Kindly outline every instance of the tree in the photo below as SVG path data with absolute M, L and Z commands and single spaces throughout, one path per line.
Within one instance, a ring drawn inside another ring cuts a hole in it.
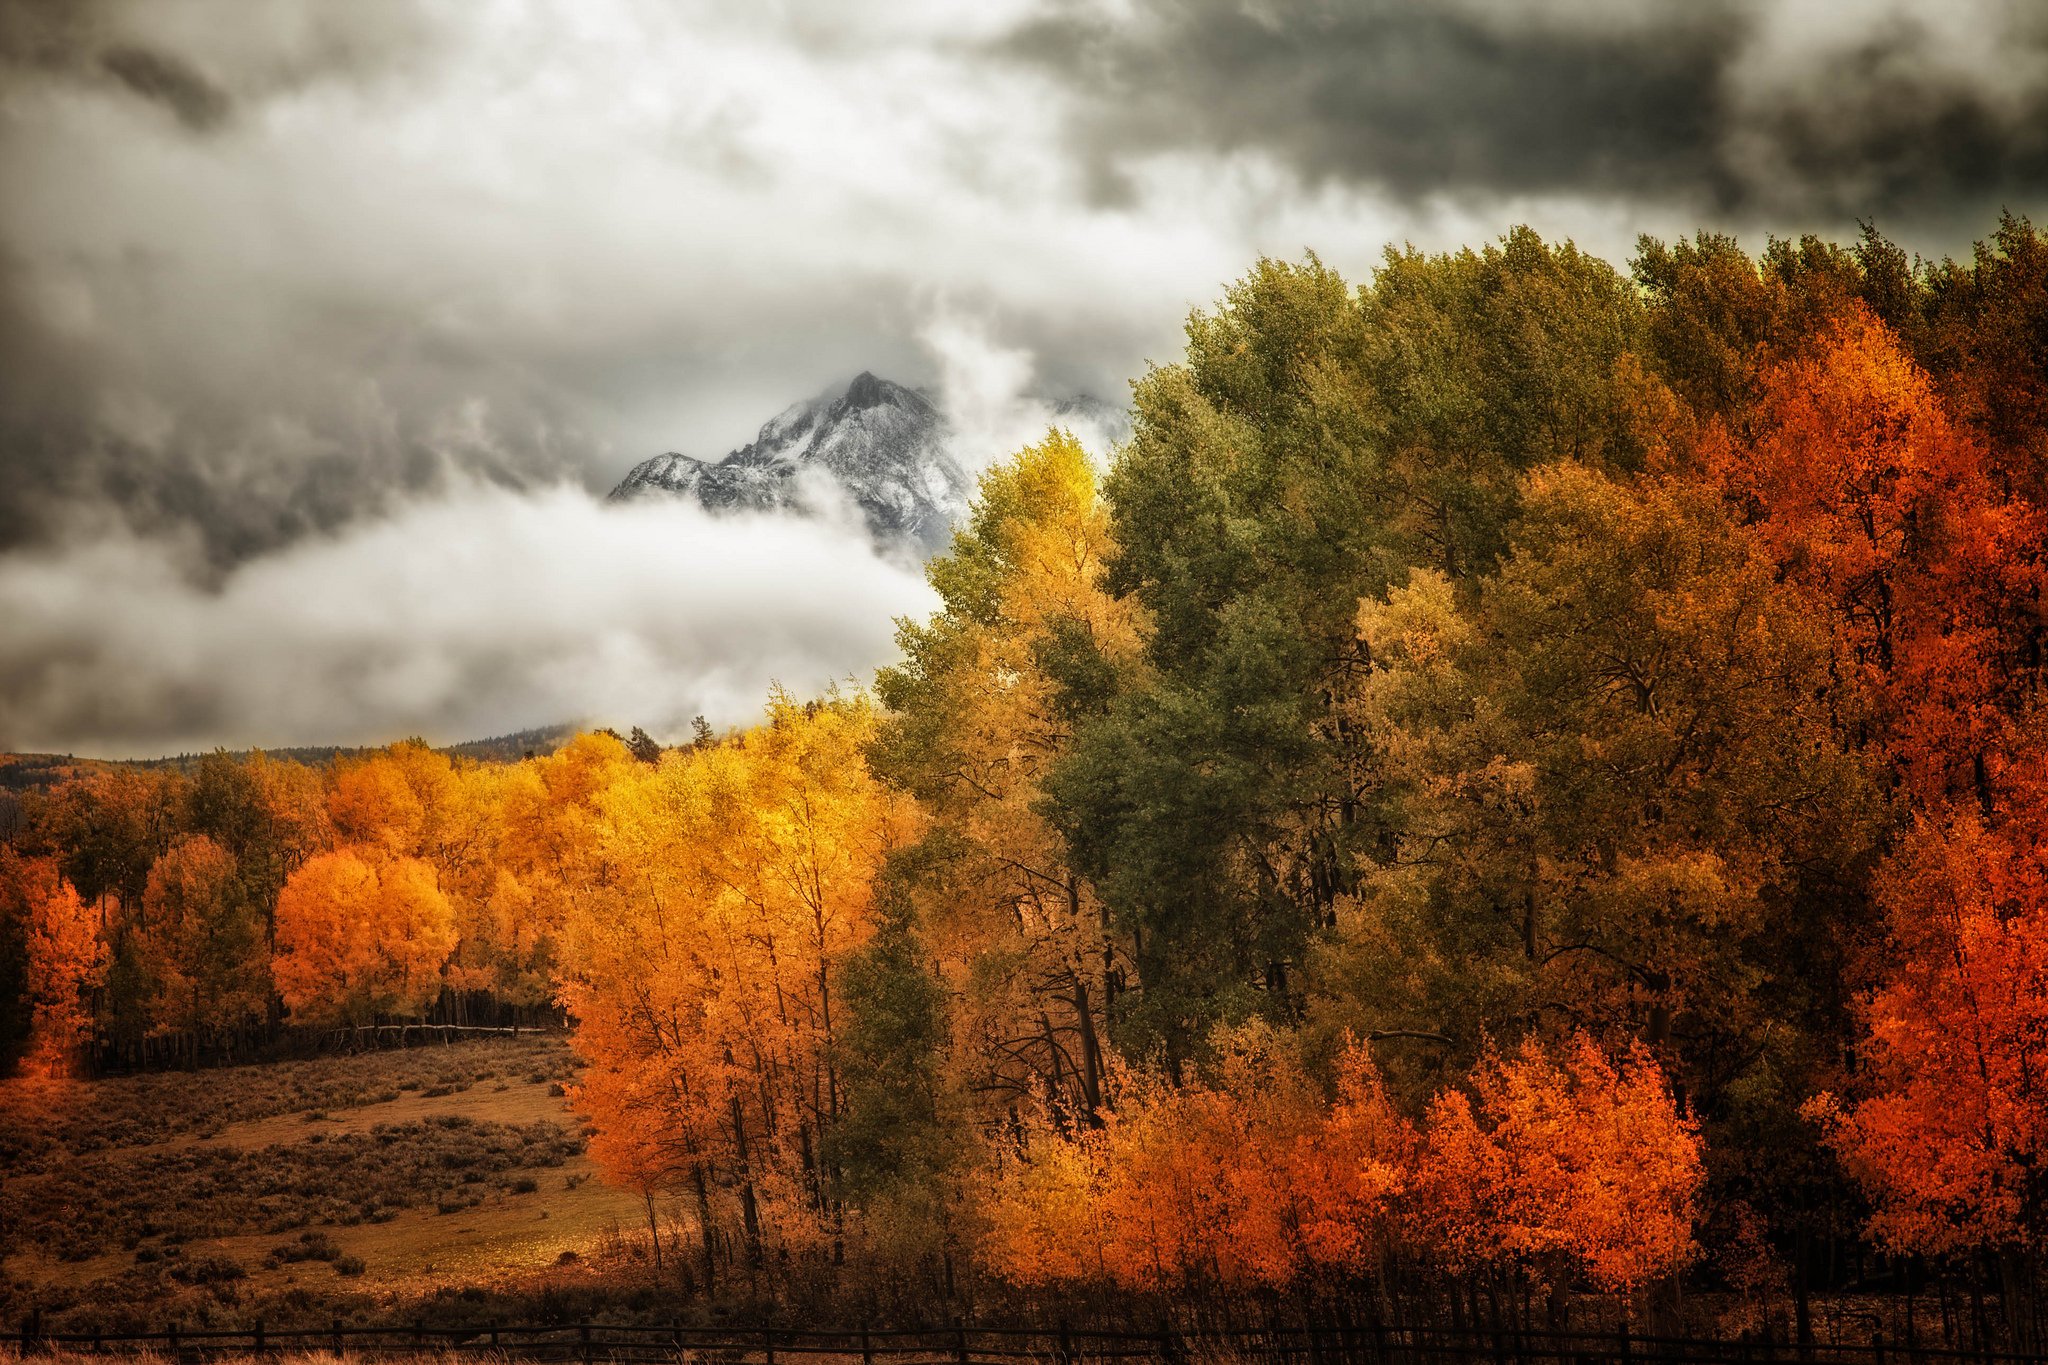
M 844 1079 L 844 1101 L 839 1121 L 822 1137 L 821 1156 L 828 1169 L 836 1169 L 847 1200 L 864 1212 L 869 1228 L 899 1254 L 936 1245 L 944 1252 L 959 1171 L 967 1148 L 957 1094 L 945 1085 L 950 996 L 928 960 L 903 905 L 892 916 L 887 905 L 875 936 L 837 965 L 837 987 L 845 1017 L 837 1041 L 837 1070 Z
M 927 623 L 904 623 L 898 633 L 904 661 L 878 673 L 877 695 L 888 709 L 867 756 L 878 776 L 916 797 L 933 822 L 917 857 L 898 860 L 896 874 L 922 905 L 921 934 L 954 987 L 958 1011 L 949 1033 L 965 1050 L 955 1085 L 997 1110 L 1042 1093 L 1081 1121 L 1095 1122 L 1103 1099 L 1106 1039 L 1127 958 L 1098 897 L 1073 865 L 1066 840 L 1045 816 L 1043 780 L 1068 746 L 1077 718 L 1096 706 L 1103 677 L 1128 664 L 1138 648 L 1134 607 L 1102 590 L 1108 521 L 1087 456 L 1071 435 L 1057 431 L 985 474 L 969 522 L 927 572 L 943 606 Z
M 41 816 L 42 834 L 56 852 L 63 877 L 93 909 L 108 956 L 94 1001 L 97 1030 L 108 1040 L 122 1045 L 136 1042 L 149 1032 L 152 986 L 139 935 L 149 869 L 179 831 L 185 782 L 175 773 L 127 767 L 93 767 L 55 788 Z
M 418 859 L 355 845 L 313 857 L 286 884 L 278 903 L 277 952 L 273 967 L 278 989 L 294 1014 L 312 1023 L 364 1024 L 392 1014 L 416 1014 L 432 1003 L 442 987 L 441 970 L 456 942 L 453 910 L 439 888 L 433 867 Z
M 321 774 L 299 763 L 275 760 L 258 751 L 239 761 L 223 752 L 202 758 L 185 798 L 184 830 L 211 838 L 233 861 L 239 894 L 259 918 L 266 950 L 273 930 L 276 901 L 285 881 L 309 856 L 325 847 L 331 837 Z
M 144 898 L 143 954 L 157 992 L 152 1015 L 158 1029 L 204 1032 L 235 1027 L 264 1015 L 271 989 L 264 925 L 244 886 L 236 860 L 208 835 L 182 835 L 152 867 Z
M 1892 1249 L 1941 1256 L 1980 1248 L 2012 1257 L 2037 1257 L 2048 1235 L 2048 1016 L 2048 832 L 2038 817 L 1991 828 L 1968 806 L 1939 815 L 1922 815 L 1885 868 L 1876 888 L 1890 934 L 1883 958 L 1891 968 L 1862 1005 L 1871 1073 L 1864 1098 L 1847 1104 L 1826 1096 L 1811 1111 L 1829 1127 L 1832 1142 L 1876 1203 L 1870 1230 Z
M 1131 1291 L 1172 1291 L 1203 1284 L 1270 1289 L 1287 1288 L 1311 1274 L 1377 1274 L 1396 1248 L 1415 1157 L 1415 1132 L 1389 1105 L 1368 1053 L 1353 1045 L 1341 1056 L 1335 1102 L 1328 1102 L 1287 1050 L 1287 1039 L 1266 1025 L 1252 1025 L 1217 1039 L 1210 1076 L 1179 1086 L 1158 1072 L 1132 1074 L 1102 1130 L 1065 1131 L 1045 1122 L 993 1174 L 983 1198 L 984 1254 L 997 1272 L 1016 1284 L 1041 1285 L 1106 1278 Z
M 31 888 L 38 883 L 49 860 L 25 858 L 12 847 L 0 845 L 0 1078 L 10 1074 L 28 1051 L 34 1008 L 28 989 L 27 945 Z
M 1695 1254 L 1693 1231 L 1705 1175 L 1696 1123 L 1674 1102 L 1662 1072 L 1646 1050 L 1636 1044 L 1615 1063 L 1586 1035 L 1576 1035 L 1554 1053 L 1530 1039 L 1512 1057 L 1489 1053 L 1472 1075 L 1473 1095 L 1447 1089 L 1431 1104 L 1416 1181 L 1424 1235 L 1451 1268 L 1492 1265 L 1530 1270 L 1553 1287 L 1553 1319 L 1560 1319 L 1570 1276 L 1582 1275 L 1604 1291 L 1629 1291 L 1682 1268 Z
M 109 954 L 100 933 L 100 917 L 52 867 L 28 870 L 27 921 L 25 944 L 27 997 L 31 1006 L 29 1070 L 52 1076 L 69 1075 L 76 1049 L 92 1038 L 92 1019 L 86 995 L 103 980 Z
M 634 760 L 620 740 L 598 733 L 583 733 L 546 757 L 531 758 L 503 773 L 496 796 L 496 848 L 490 862 L 496 877 L 487 899 L 488 921 L 470 932 L 478 960 L 492 964 L 491 987 L 503 997 L 523 1004 L 551 999 L 563 932 L 573 901 L 611 886 L 617 874 L 603 837 L 602 802 L 615 787 L 626 781 Z
M 1435 257 L 1391 252 L 1369 287 L 1357 292 L 1313 258 L 1298 267 L 1267 261 L 1229 291 L 1222 309 L 1190 319 L 1185 361 L 1153 371 L 1135 387 L 1135 432 L 1106 481 L 1113 551 L 1105 584 L 1146 611 L 1143 666 L 1083 725 L 1045 783 L 1058 826 L 1132 947 L 1142 992 L 1122 1020 L 1126 1046 L 1164 1046 L 1172 1063 L 1195 1055 L 1216 1020 L 1291 1017 L 1300 1001 L 1288 974 L 1352 888 L 1355 858 L 1382 840 L 1337 701 L 1370 663 L 1355 635 L 1355 603 L 1404 582 L 1411 567 L 1431 566 L 1461 585 L 1498 565 L 1526 469 L 1565 458 L 1623 470 L 1643 465 L 1671 399 L 1633 358 L 1643 319 L 1633 290 L 1606 265 L 1520 229 L 1484 252 Z
M 1789 576 L 1814 588 L 1836 613 L 1847 668 L 1877 699 L 1880 733 L 1917 799 L 1936 805 L 1966 791 L 1990 806 L 2010 742 L 2011 718 L 2031 704 L 2040 679 L 2041 519 L 2037 509 L 1996 495 L 1977 442 L 1947 418 L 1927 379 L 1882 325 L 1858 308 L 1825 329 L 1810 356 L 1783 364 L 1767 376 L 1751 441 L 1720 444 L 1708 462 L 1728 494 L 1755 523 Z
M 571 901 L 563 942 L 562 997 L 581 1021 L 575 1044 L 590 1064 L 576 1094 L 600 1128 L 640 1132 L 594 1149 L 627 1182 L 652 1182 L 692 1204 L 707 1277 L 734 1220 L 750 1265 L 771 1253 L 843 1248 L 847 1217 L 842 1173 L 822 1158 L 847 1110 L 840 1042 L 846 1007 L 835 989 L 841 969 L 875 934 L 874 883 L 888 857 L 917 834 L 910 801 L 878 784 L 860 760 L 877 722 L 871 705 L 857 696 L 801 705 L 780 692 L 771 699 L 767 723 L 715 745 L 669 753 L 657 769 L 633 764 L 601 796 L 604 883 L 583 888 Z
M 1527 475 L 1508 559 L 1471 608 L 1439 572 L 1417 570 L 1406 585 L 1357 608 L 1362 651 L 1373 660 L 1340 711 L 1356 740 L 1356 781 L 1383 842 L 1360 852 L 1356 885 L 1312 959 L 1313 1013 L 1325 1029 L 1394 1035 L 1388 1063 L 1410 1093 L 1433 1088 L 1478 1058 L 1485 1037 L 1507 1040 L 1575 1025 L 1646 1038 L 1671 1058 L 1687 1091 L 1716 1113 L 1729 1093 L 1765 1094 L 1754 1081 L 1773 1068 L 1805 1069 L 1829 1054 L 1841 1017 L 1837 932 L 1856 923 L 1856 903 L 1835 891 L 1869 860 L 1885 811 L 1870 772 L 1836 727 L 1858 700 L 1831 690 L 1831 640 L 1810 599 L 1781 585 L 1758 537 L 1724 522 L 1711 496 L 1681 484 L 1618 481 L 1569 464 Z

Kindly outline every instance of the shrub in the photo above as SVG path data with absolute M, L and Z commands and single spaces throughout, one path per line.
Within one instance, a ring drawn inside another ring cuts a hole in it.
M 246 1272 L 239 1263 L 226 1256 L 214 1255 L 188 1259 L 170 1271 L 171 1277 L 181 1283 L 195 1286 L 230 1282 L 245 1278 Z
M 268 1254 L 270 1260 L 277 1264 L 294 1263 L 312 1260 L 333 1261 L 340 1255 L 340 1249 L 321 1231 L 307 1231 L 300 1234 L 296 1242 L 282 1244 L 272 1248 Z

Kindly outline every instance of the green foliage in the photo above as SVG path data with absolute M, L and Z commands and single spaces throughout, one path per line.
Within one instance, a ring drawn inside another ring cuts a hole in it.
M 1670 401 L 1633 360 L 1644 317 L 1630 284 L 1602 262 L 1519 229 L 1494 248 L 1443 256 L 1391 252 L 1369 287 L 1355 292 L 1313 257 L 1296 267 L 1268 260 L 1228 292 L 1222 309 L 1190 320 L 1186 361 L 1151 372 L 1135 389 L 1136 432 L 1107 480 L 1117 548 L 1108 582 L 1148 609 L 1147 675 L 1132 682 L 1085 724 L 1048 784 L 1056 820 L 1134 946 L 1146 996 L 1122 1022 L 1127 1046 L 1190 1056 L 1215 1022 L 1295 1011 L 1287 977 L 1350 884 L 1356 855 L 1385 836 L 1336 700 L 1369 661 L 1352 628 L 1355 604 L 1405 580 L 1410 567 L 1429 564 L 1460 584 L 1491 570 L 1505 553 L 1522 471 L 1560 458 L 1631 470 L 1647 459 L 1644 418 Z
M 948 1045 L 945 990 L 926 964 L 918 941 L 905 919 L 897 917 L 839 967 L 837 990 L 847 1014 L 839 1035 L 839 1074 L 844 1078 L 845 1104 L 838 1124 L 824 1137 L 827 1164 L 837 1170 L 848 1199 L 869 1209 L 893 1201 L 923 1205 L 952 1171 L 960 1156 L 957 1125 L 948 1122 L 939 1068 Z

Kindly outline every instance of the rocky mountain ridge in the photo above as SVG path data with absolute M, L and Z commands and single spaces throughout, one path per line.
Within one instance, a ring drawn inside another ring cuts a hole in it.
M 663 496 L 690 497 L 710 511 L 815 510 L 836 494 L 846 497 L 860 512 L 877 541 L 927 555 L 945 547 L 954 521 L 964 513 L 973 484 L 946 447 L 949 431 L 943 414 L 925 393 L 864 372 L 841 392 L 829 392 L 791 406 L 762 426 L 754 441 L 713 462 L 671 452 L 637 464 L 609 495 L 616 502 Z

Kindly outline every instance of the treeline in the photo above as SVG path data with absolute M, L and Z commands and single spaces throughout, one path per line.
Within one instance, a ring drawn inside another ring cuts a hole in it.
M 325 778 L 289 857 L 222 848 L 223 868 L 252 866 L 271 982 L 294 1013 L 403 1010 L 454 979 L 560 1000 L 576 1016 L 597 1159 L 647 1202 L 656 1247 L 690 1285 L 878 1267 L 1047 1288 L 1276 1291 L 1332 1282 L 1540 1294 L 1562 1318 L 1576 1289 L 1609 1292 L 1664 1315 L 1686 1281 L 1804 1308 L 1837 1254 L 1901 1256 L 1994 1295 L 2010 1341 L 2033 1345 L 2048 1197 L 2048 658 L 2048 237 L 2011 218 L 1966 262 L 1914 263 L 1873 231 L 1849 248 L 1806 238 L 1750 257 L 1725 237 L 1642 243 L 1630 273 L 1521 229 L 1481 252 L 1394 252 L 1356 288 L 1317 262 L 1264 262 L 1188 325 L 1186 356 L 1134 385 L 1134 434 L 1103 473 L 1061 432 L 997 465 L 931 581 L 942 601 L 867 695 L 772 699 L 762 726 L 638 760 L 614 739 L 586 736 L 553 758 L 494 768 L 436 764 L 404 745 Z M 81 963 L 79 978 L 36 977 L 108 1028 L 119 920 L 169 923 L 171 840 L 119 888 L 96 871 L 90 829 L 42 818 L 58 884 L 30 909 L 30 962 Z
M 577 872 L 561 860 L 578 795 L 607 784 L 606 767 L 654 760 L 660 749 L 636 730 L 629 744 L 610 732 L 580 736 L 551 755 L 509 764 L 476 763 L 412 741 L 315 765 L 258 753 L 163 765 L 82 764 L 49 789 L 24 792 L 0 860 L 0 1066 L 63 1073 L 79 1060 L 249 1055 L 293 1026 L 356 1027 L 390 1021 L 493 1024 L 553 1016 L 555 939 Z

